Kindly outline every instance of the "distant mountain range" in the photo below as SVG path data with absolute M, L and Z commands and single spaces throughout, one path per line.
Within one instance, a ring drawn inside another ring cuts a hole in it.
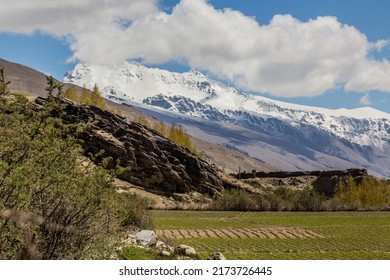
M 202 139 L 238 150 L 250 156 L 284 170 L 318 170 L 341 169 L 357 167 L 366 168 L 374 175 L 390 177 L 390 114 L 367 107 L 350 110 L 344 109 L 334 110 L 291 104 L 253 95 L 243 93 L 233 88 L 208 78 L 201 73 L 193 70 L 187 73 L 174 73 L 164 70 L 148 68 L 140 64 L 127 62 L 113 66 L 98 66 L 79 64 L 63 78 L 65 82 L 91 88 L 96 83 L 106 98 L 116 102 L 135 105 L 145 112 L 166 121 L 181 124 L 191 134 Z

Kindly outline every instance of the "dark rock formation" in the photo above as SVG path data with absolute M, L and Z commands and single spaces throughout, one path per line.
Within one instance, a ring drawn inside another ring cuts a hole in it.
M 192 154 L 186 149 L 173 143 L 155 131 L 133 122 L 128 122 L 123 118 L 119 116 L 92 106 L 87 106 L 76 104 L 69 100 L 63 99 L 65 113 L 63 118 L 65 122 L 74 123 L 93 121 L 93 126 L 81 135 L 85 155 L 98 153 L 104 149 L 104 157 L 110 158 L 114 164 L 118 159 L 121 167 L 131 167 L 121 174 L 119 178 L 150 191 L 160 194 L 169 196 L 175 193 L 185 193 L 193 191 L 210 195 L 222 189 L 223 185 L 215 169 L 211 165 Z M 36 104 L 43 104 L 45 99 L 37 97 Z
M 251 173 L 245 172 L 237 174 L 230 174 L 238 179 L 265 178 L 274 178 L 278 179 L 291 178 L 291 179 L 308 176 L 313 176 L 318 177 L 312 182 L 312 187 L 318 192 L 326 195 L 327 196 L 332 196 L 334 193 L 337 186 L 342 180 L 346 181 L 347 177 L 351 175 L 357 184 L 360 184 L 364 177 L 368 177 L 367 169 L 348 169 L 346 170 L 315 171 L 304 171 L 288 172 L 284 171 L 268 172 L 256 172 L 254 169 Z M 292 183 L 299 186 L 299 181 L 297 181 Z M 283 181 L 281 181 L 281 185 L 283 185 Z
M 234 177 L 238 179 L 261 178 L 288 178 L 292 177 L 313 176 L 323 176 L 327 177 L 332 176 L 346 176 L 351 175 L 352 177 L 361 176 L 367 176 L 367 169 L 348 169 L 346 170 L 340 170 L 318 171 L 296 171 L 292 172 L 286 171 L 264 172 L 257 172 L 254 170 L 250 173 L 244 172 L 237 174 L 230 174 Z

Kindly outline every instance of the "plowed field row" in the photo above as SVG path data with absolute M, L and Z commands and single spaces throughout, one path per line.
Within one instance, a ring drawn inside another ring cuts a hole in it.
M 269 228 L 252 228 L 230 229 L 173 229 L 157 230 L 156 233 L 160 238 L 174 239 L 187 238 L 212 237 L 241 238 L 244 237 L 271 238 L 269 239 L 280 238 L 323 238 L 324 236 L 309 230 L 293 227 L 271 227 Z

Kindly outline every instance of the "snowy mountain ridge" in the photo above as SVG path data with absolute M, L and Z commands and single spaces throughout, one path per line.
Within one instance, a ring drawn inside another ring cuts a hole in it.
M 198 71 L 192 70 L 186 73 L 174 73 L 164 70 L 148 68 L 138 63 L 125 62 L 114 66 L 91 66 L 83 64 L 79 64 L 65 76 L 64 81 L 91 88 L 96 83 L 103 93 L 105 97 L 120 102 L 129 102 L 142 103 L 163 108 L 170 111 L 214 121 L 227 121 L 235 124 L 266 129 L 264 125 L 267 119 L 276 119 L 287 123 L 294 127 L 311 126 L 352 143 L 381 148 L 385 145 L 390 144 L 390 114 L 385 113 L 368 107 L 353 109 L 342 109 L 334 110 L 286 103 L 259 96 L 244 94 L 233 88 L 208 78 Z M 284 134 L 280 130 L 277 135 Z
M 106 98 L 119 103 L 131 104 L 145 113 L 167 122 L 180 124 L 191 134 L 208 142 L 224 145 L 283 170 L 321 170 L 355 168 L 367 168 L 371 174 L 390 178 L 390 115 L 368 107 L 350 110 L 346 109 L 333 110 L 292 104 L 273 100 L 268 98 L 243 93 L 220 82 L 215 81 L 194 70 L 184 73 L 174 73 L 164 70 L 149 68 L 137 63 L 125 62 L 114 66 L 79 64 L 64 77 L 64 82 L 72 83 L 90 88 L 96 83 Z

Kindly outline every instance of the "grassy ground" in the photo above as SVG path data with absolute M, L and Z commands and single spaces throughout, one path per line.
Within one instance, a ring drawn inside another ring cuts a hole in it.
M 177 244 L 181 243 L 194 247 L 200 255 L 202 260 L 214 252 L 220 251 L 229 259 L 375 259 L 390 259 L 390 212 L 329 212 L 313 213 L 291 212 L 207 212 L 175 211 L 153 211 L 156 230 L 165 231 L 178 229 L 200 231 L 214 230 L 218 232 L 229 230 L 234 231 L 241 229 L 263 229 L 274 232 L 276 236 L 267 237 L 263 236 L 259 237 L 238 236 L 232 237 L 197 237 L 191 236 L 172 240 Z M 323 237 L 277 237 L 280 230 L 305 230 Z

